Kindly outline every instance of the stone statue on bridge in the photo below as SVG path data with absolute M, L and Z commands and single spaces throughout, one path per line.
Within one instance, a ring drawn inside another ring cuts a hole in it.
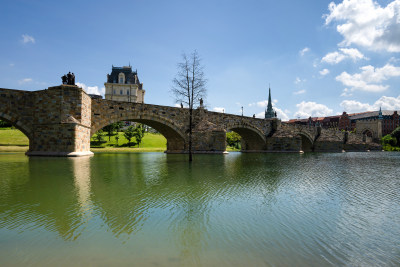
M 62 84 L 73 85 L 75 85 L 75 77 L 74 73 L 69 72 L 69 73 L 65 75 L 65 74 L 61 77 L 62 81 Z

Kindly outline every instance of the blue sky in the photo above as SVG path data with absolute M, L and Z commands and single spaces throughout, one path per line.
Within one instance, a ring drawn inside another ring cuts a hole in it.
M 334 115 L 344 111 L 353 112 L 380 109 L 400 109 L 400 0 L 389 1 L 349 0 L 331 2 L 322 0 L 303 1 L 185 1 L 23 1 L 4 1 L 0 13 L 0 87 L 13 89 L 38 90 L 61 84 L 61 75 L 70 71 L 74 72 L 80 85 L 90 93 L 103 92 L 107 73 L 111 73 L 111 66 L 121 66 L 130 64 L 136 69 L 146 91 L 145 103 L 174 106 L 174 100 L 170 92 L 172 81 L 177 71 L 176 66 L 183 52 L 190 53 L 196 49 L 202 58 L 208 83 L 208 94 L 205 102 L 209 110 L 238 114 L 243 106 L 245 115 L 262 115 L 268 96 L 268 84 L 271 84 L 272 96 L 279 117 L 285 120 L 291 118 Z

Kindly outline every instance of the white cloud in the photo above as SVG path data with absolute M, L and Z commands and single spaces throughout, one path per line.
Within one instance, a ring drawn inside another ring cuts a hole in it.
M 322 75 L 323 76 L 324 76 L 330 73 L 330 71 L 329 70 L 325 68 L 326 69 L 324 69 L 318 72 Z
M 103 87 L 99 89 L 99 87 L 97 86 L 87 86 L 86 84 L 82 83 L 76 82 L 76 85 L 82 88 L 87 94 L 91 94 L 102 95 L 104 97 L 105 92 L 105 88 Z
M 304 54 L 310 51 L 310 48 L 306 47 L 304 48 L 300 51 L 299 52 L 300 55 L 303 56 L 304 56 Z
M 342 82 L 343 85 L 350 87 L 352 91 L 357 90 L 372 92 L 381 92 L 387 89 L 390 86 L 379 84 L 382 82 L 392 77 L 400 76 L 400 67 L 397 67 L 390 64 L 387 64 L 381 68 L 375 68 L 370 65 L 361 67 L 361 73 L 357 73 L 352 75 L 346 72 L 342 72 L 339 76 L 336 77 L 336 80 Z
M 306 93 L 306 90 L 303 89 L 298 91 L 293 92 L 294 95 L 297 95 Z
M 333 110 L 322 104 L 319 104 L 315 102 L 307 102 L 303 101 L 295 106 L 299 109 L 294 113 L 294 118 L 300 117 L 300 118 L 317 117 L 321 117 L 328 116 L 332 114 Z
M 345 88 L 340 96 L 345 97 L 349 97 L 353 95 L 348 88 Z
M 338 45 L 347 46 L 354 44 L 362 46 L 372 50 L 382 50 L 390 52 L 400 52 L 400 0 L 395 0 L 391 2 L 385 7 L 381 7 L 376 1 L 370 0 L 343 0 L 341 4 L 329 3 L 329 14 L 325 15 L 325 23 L 329 24 L 335 20 L 338 24 L 336 29 L 345 39 Z
M 35 41 L 34 37 L 26 34 L 23 34 L 22 37 L 23 38 L 22 41 L 24 44 L 31 42 L 31 43 L 35 43 Z
M 20 84 L 30 83 L 33 82 L 33 79 L 31 78 L 25 78 L 23 79 L 18 81 L 19 85 Z
M 343 109 L 343 111 L 350 113 L 358 112 L 367 111 L 373 110 L 371 105 L 367 104 L 368 103 L 363 103 L 353 100 L 345 100 L 341 102 L 340 105 Z
M 354 62 L 361 59 L 367 59 L 358 49 L 352 48 L 341 48 L 339 52 L 337 51 L 329 53 L 322 58 L 320 62 L 325 62 L 331 64 L 336 64 L 346 59 L 352 59 Z
M 10 67 L 14 67 L 16 65 L 14 63 L 10 63 L 9 65 Z
M 298 77 L 297 76 L 294 82 L 296 84 L 303 83 L 301 82 L 306 82 L 306 79 L 302 79 Z
M 214 106 L 213 111 L 223 113 L 225 112 L 225 108 L 221 107 L 215 107 Z
M 382 108 L 384 110 L 400 110 L 400 95 L 397 97 L 393 97 L 383 96 L 377 100 L 374 104 L 370 105 L 369 103 L 362 103 L 358 101 L 352 100 L 343 100 L 340 104 L 344 111 L 350 113 L 368 111 L 375 111 L 380 109 L 378 108 Z

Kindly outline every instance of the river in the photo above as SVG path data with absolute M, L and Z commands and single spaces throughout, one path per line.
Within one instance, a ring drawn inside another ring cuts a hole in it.
M 0 153 L 0 266 L 237 266 L 400 266 L 400 153 L 379 152 L 359 153 L 252 154 L 232 153 L 226 155 L 195 155 L 193 163 L 189 166 L 186 155 L 170 155 L 159 153 L 96 154 L 92 157 L 68 158 L 27 157 L 19 153 Z

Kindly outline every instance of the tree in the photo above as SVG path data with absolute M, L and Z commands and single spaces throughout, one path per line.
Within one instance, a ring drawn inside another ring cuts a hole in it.
M 124 133 L 124 137 L 128 140 L 128 145 L 130 148 L 131 143 L 131 139 L 134 137 L 135 133 L 133 126 L 129 126 L 125 131 Z
M 140 144 L 141 143 L 144 136 L 145 132 L 142 126 L 142 124 L 139 124 L 135 127 L 134 132 L 134 136 L 136 140 L 136 143 L 138 144 L 138 148 Z
M 241 136 L 235 132 L 227 132 L 226 134 L 226 138 L 228 145 L 237 149 L 241 148 L 239 146 L 241 140 Z
M 101 130 L 100 130 L 96 133 L 95 140 L 99 143 L 101 143 L 103 141 L 104 135 L 103 131 Z
M 111 124 L 104 127 L 103 126 L 103 130 L 107 132 L 107 136 L 109 137 L 109 142 L 110 140 L 112 135 L 113 135 L 116 128 L 116 123 L 113 123 Z
M 113 124 L 115 124 L 115 130 L 118 132 L 120 132 L 123 126 L 124 126 L 124 122 L 120 121 Z
M 396 128 L 391 134 L 392 137 L 396 138 L 398 146 L 399 144 L 400 146 L 400 126 Z
M 188 106 L 189 112 L 189 162 L 193 161 L 192 160 L 192 141 L 193 119 L 193 108 L 198 104 L 200 100 L 206 96 L 206 81 L 203 70 L 203 66 L 201 64 L 201 60 L 196 50 L 188 56 L 184 52 L 182 55 L 182 62 L 178 63 L 177 68 L 178 68 L 178 72 L 176 76 L 173 80 L 173 84 L 171 90 L 175 97 L 176 103 L 182 103 Z
M 118 141 L 120 137 L 119 136 L 117 132 L 117 136 L 115 138 L 116 142 L 116 146 L 118 146 Z

